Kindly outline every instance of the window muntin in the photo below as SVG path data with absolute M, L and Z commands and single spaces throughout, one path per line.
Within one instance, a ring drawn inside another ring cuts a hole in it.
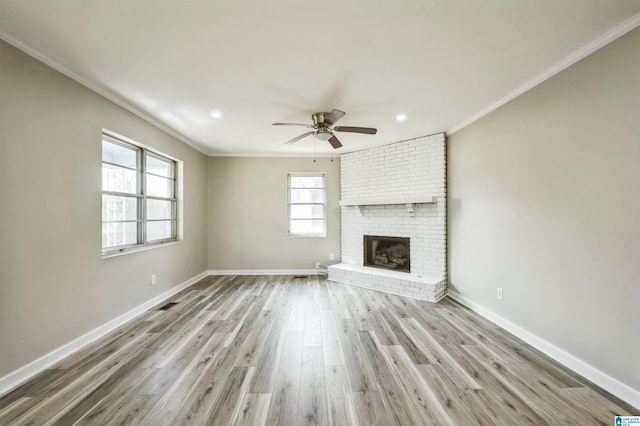
M 103 134 L 102 143 L 102 249 L 103 253 L 132 247 L 148 245 L 177 240 L 176 162 L 168 158 L 131 143 Z
M 326 202 L 325 173 L 316 174 L 288 173 L 288 235 L 295 236 L 326 236 Z

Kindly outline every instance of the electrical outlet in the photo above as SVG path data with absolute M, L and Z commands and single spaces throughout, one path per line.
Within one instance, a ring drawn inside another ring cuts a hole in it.
M 335 261 L 335 257 L 333 253 L 329 255 L 329 260 L 333 261 L 334 259 Z
M 503 300 L 503 289 L 501 288 L 497 288 L 497 299 L 502 300 Z
M 152 274 L 151 277 L 151 285 L 155 285 L 156 283 L 156 274 Z
M 320 268 L 320 262 L 316 262 L 316 267 L 315 265 L 316 269 Z

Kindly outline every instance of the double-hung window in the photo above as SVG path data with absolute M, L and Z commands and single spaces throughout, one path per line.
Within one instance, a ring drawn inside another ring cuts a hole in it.
M 293 236 L 318 236 L 322 237 L 326 236 L 326 208 L 325 173 L 306 174 L 300 173 L 288 173 L 288 235 Z
M 127 248 L 157 244 L 177 240 L 176 169 L 176 161 L 137 145 L 103 134 L 102 141 L 102 252 L 106 253 L 116 250 L 123 251 Z

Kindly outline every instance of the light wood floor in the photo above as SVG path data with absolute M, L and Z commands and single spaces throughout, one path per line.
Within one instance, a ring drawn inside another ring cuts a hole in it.
M 73 425 L 138 424 L 149 425 L 260 424 L 293 426 L 307 424 L 365 425 L 576 425 L 611 425 L 615 415 L 640 413 L 540 354 L 522 342 L 449 299 L 433 304 L 320 280 L 279 276 L 209 277 L 172 298 L 169 304 L 153 309 L 113 333 L 59 363 L 0 399 L 0 425 L 45 424 Z

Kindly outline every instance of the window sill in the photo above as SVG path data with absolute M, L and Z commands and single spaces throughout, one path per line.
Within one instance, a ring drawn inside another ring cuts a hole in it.
M 290 237 L 295 238 L 324 238 L 328 235 L 324 234 L 289 234 L 286 236 Z
M 169 242 L 156 244 L 145 246 L 126 248 L 127 249 L 109 251 L 102 254 L 102 259 L 117 257 L 134 253 L 156 249 L 169 246 L 176 245 L 182 243 L 182 241 L 171 241 Z

